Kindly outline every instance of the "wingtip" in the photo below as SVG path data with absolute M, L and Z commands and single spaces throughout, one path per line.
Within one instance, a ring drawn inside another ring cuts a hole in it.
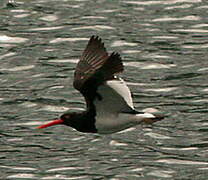
M 108 55 L 108 54 L 104 44 L 105 43 L 101 41 L 103 40 L 97 35 L 92 35 L 89 41 L 88 42 L 87 46 L 85 50 L 85 52 L 90 52 L 92 49 L 93 53 L 96 53 L 96 51 L 101 51 L 103 54 L 104 52 L 107 57 Z
M 97 35 L 92 35 L 90 38 L 90 40 L 97 40 L 102 39 Z
M 102 38 L 101 38 L 97 35 L 93 35 L 90 37 L 90 41 L 97 41 L 100 42 L 104 47 L 104 43 L 102 42 Z

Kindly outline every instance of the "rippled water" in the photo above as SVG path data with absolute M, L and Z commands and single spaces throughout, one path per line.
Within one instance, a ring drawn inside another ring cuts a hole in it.
M 183 179 L 206 180 L 208 175 L 208 123 L 207 119 L 208 105 L 208 50 L 208 33 L 207 2 L 203 0 L 142 0 L 93 1 L 87 0 L 17 0 L 14 7 L 5 0 L 1 0 L 0 7 L 0 116 L 1 123 L 0 132 L 0 175 L 1 179 L 109 179 L 113 180 L 128 179 Z M 105 43 L 108 50 L 119 52 L 124 60 L 126 71 L 122 76 L 127 82 L 133 93 L 135 105 L 138 109 L 155 107 L 170 115 L 165 120 L 151 126 L 131 128 L 124 132 L 106 136 L 79 133 L 70 128 L 59 126 L 41 130 L 34 129 L 37 125 L 55 118 L 67 110 L 73 108 L 84 108 L 85 104 L 82 97 L 72 86 L 74 68 L 82 51 L 91 35 L 99 35 Z

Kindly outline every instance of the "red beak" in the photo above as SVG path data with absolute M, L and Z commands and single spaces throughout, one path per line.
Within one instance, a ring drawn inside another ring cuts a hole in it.
M 36 128 L 40 129 L 45 128 L 51 126 L 58 125 L 59 124 L 63 124 L 64 121 L 62 119 L 59 119 L 55 120 L 46 124 L 42 125 Z

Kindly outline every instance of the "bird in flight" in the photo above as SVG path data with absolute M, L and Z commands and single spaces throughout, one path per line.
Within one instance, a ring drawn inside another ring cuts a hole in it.
M 73 86 L 84 96 L 86 103 L 86 110 L 79 112 L 69 112 L 64 114 L 58 119 L 38 127 L 39 129 L 61 124 L 69 126 L 81 132 L 88 133 L 111 134 L 131 127 L 139 124 L 156 122 L 164 118 L 163 116 L 157 116 L 148 112 L 141 112 L 134 109 L 133 103 L 130 91 L 123 79 L 118 77 L 118 74 L 123 72 L 124 68 L 120 55 L 114 52 L 109 55 L 106 50 L 102 41 L 98 36 L 92 36 L 89 41 L 75 69 Z

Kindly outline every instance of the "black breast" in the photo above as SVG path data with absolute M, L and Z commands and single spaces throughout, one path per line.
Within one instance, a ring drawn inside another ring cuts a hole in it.
M 76 119 L 73 119 L 73 123 L 71 124 L 69 125 L 74 128 L 78 131 L 88 133 L 97 133 L 97 130 L 95 124 L 95 117 L 96 113 L 94 108 L 92 109 L 91 107 L 90 111 L 86 111 L 81 113 L 77 115 Z

